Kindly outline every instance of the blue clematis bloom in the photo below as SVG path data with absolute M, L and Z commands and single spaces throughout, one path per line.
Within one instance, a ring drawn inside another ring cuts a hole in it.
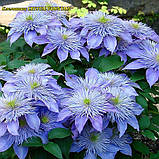
M 155 41 L 158 42 L 159 42 L 159 37 L 155 32 L 154 30 L 153 30 L 145 24 L 144 24 L 141 22 L 136 22 L 132 20 L 128 21 L 126 21 L 125 20 L 124 25 L 126 29 L 130 34 L 138 39 L 142 40 L 146 39 L 150 39 Z
M 9 37 L 10 41 L 11 44 L 15 42 L 20 36 L 24 34 L 24 38 L 25 40 L 28 45 L 32 46 L 33 42 L 33 39 L 37 37 L 37 33 L 40 33 L 41 35 L 45 35 L 47 31 L 48 26 L 51 25 L 51 16 L 49 15 L 44 14 L 44 12 L 36 11 L 26 11 L 24 12 L 20 12 L 16 15 L 15 19 L 11 22 L 9 26 L 11 27 L 11 28 L 8 34 L 8 39 Z
M 85 128 L 82 132 L 75 140 L 73 143 L 70 151 L 73 152 L 79 152 L 83 150 L 86 150 L 86 153 L 84 159 L 97 159 L 97 156 L 101 157 L 103 159 L 109 158 L 110 159 L 114 159 L 117 152 L 119 151 L 124 154 L 132 156 L 131 155 L 131 148 L 129 144 L 133 141 L 132 140 L 130 136 L 126 134 L 123 137 L 119 138 L 118 134 L 112 129 L 111 128 L 107 128 L 102 131 L 103 132 L 98 132 L 95 130 L 89 127 L 85 127 Z
M 131 37 L 128 32 L 127 34 L 125 31 L 124 25 L 122 20 L 116 17 L 111 15 L 106 15 L 108 14 L 98 11 L 86 15 L 83 19 L 83 28 L 81 31 L 81 36 L 84 36 L 87 40 L 88 48 L 92 48 L 94 49 L 98 47 L 103 44 L 104 46 L 104 50 L 102 51 L 108 51 L 112 53 L 115 51 L 117 45 L 117 41 L 116 37 L 121 37 L 124 39 L 126 38 L 123 38 L 128 36 L 131 40 Z
M 20 119 L 23 115 L 25 117 L 26 121 L 30 127 L 31 128 L 36 131 L 40 130 L 39 129 L 40 123 L 40 119 L 39 119 L 35 110 L 36 109 L 32 107 L 31 99 L 30 98 L 26 98 L 21 94 L 17 92 L 17 93 L 6 95 L 8 94 L 3 94 L 0 98 L 0 136 L 3 136 L 7 131 L 11 134 L 17 136 L 15 135 L 19 135 L 19 117 Z
M 133 128 L 138 130 L 139 132 L 139 127 L 138 122 L 135 116 L 138 115 L 140 115 L 142 113 L 143 109 L 140 105 L 136 103 L 135 98 L 135 96 L 131 96 L 119 88 L 118 87 L 114 87 L 112 88 L 108 88 L 107 91 L 112 94 L 113 97 L 110 100 L 111 104 L 115 106 L 114 107 L 118 110 L 115 112 L 108 112 L 106 115 L 106 120 L 107 122 L 111 121 L 112 123 L 116 122 L 117 124 L 118 129 L 120 133 L 120 137 L 124 134 L 127 128 L 127 124 L 131 125 Z
M 132 70 L 144 68 L 147 69 L 146 72 L 146 78 L 150 86 L 150 87 L 158 81 L 159 77 L 159 44 L 156 43 L 149 40 L 146 40 L 136 44 L 132 44 L 127 51 L 127 55 L 136 60 L 128 64 L 124 69 L 127 69 Z
M 86 75 L 85 79 L 82 79 L 78 77 L 74 76 L 73 79 L 70 75 L 70 79 L 67 75 L 66 78 L 66 84 L 71 88 L 69 89 L 65 89 L 63 97 L 61 100 L 61 104 L 63 108 L 60 112 L 58 117 L 58 121 L 62 121 L 66 118 L 71 117 L 75 120 L 75 125 L 78 130 L 80 134 L 83 129 L 83 128 L 89 119 L 91 121 L 92 125 L 96 130 L 101 131 L 102 131 L 103 127 L 103 121 L 102 117 L 105 113 L 109 112 L 116 111 L 115 107 L 111 105 L 108 101 L 111 97 L 110 93 L 104 92 L 102 92 L 100 87 L 98 84 L 98 77 L 97 70 L 93 69 L 89 69 L 86 73 Z M 95 85 L 93 84 L 96 83 Z
M 58 28 L 51 29 L 47 32 L 46 36 L 40 36 L 34 40 L 35 43 L 40 44 L 48 43 L 44 49 L 42 56 L 44 56 L 50 53 L 54 50 L 57 49 L 57 55 L 61 62 L 67 59 L 68 57 L 68 53 L 70 53 L 72 59 L 80 60 L 80 54 L 82 54 L 89 62 L 89 55 L 85 47 L 84 48 L 80 40 L 80 36 L 75 32 L 72 30 L 62 27 L 56 27 Z

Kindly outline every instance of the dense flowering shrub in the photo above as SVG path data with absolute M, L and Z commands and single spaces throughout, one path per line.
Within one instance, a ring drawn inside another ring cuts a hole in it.
M 21 159 L 27 158 L 27 153 L 30 157 L 35 152 L 28 151 L 28 147 L 42 147 L 59 159 L 65 158 L 96 159 L 111 159 L 118 158 L 122 154 L 134 157 L 137 153 L 139 159 L 140 152 L 147 156 L 149 153 L 147 147 L 134 138 L 134 135 L 140 133 L 144 136 L 154 140 L 158 137 L 158 129 L 156 119 L 159 119 L 158 110 L 154 105 L 157 100 L 152 97 L 152 94 L 159 95 L 158 89 L 155 85 L 159 78 L 159 36 L 150 28 L 144 24 L 136 22 L 132 20 L 126 21 L 112 15 L 108 15 L 100 11 L 89 13 L 83 18 L 74 18 L 69 19 L 66 12 L 57 12 L 49 11 L 27 11 L 18 13 L 13 21 L 10 25 L 11 28 L 8 34 L 8 38 L 14 51 L 9 51 L 9 58 L 14 58 L 9 63 L 5 62 L 7 72 L 4 65 L 0 67 L 1 90 L 0 105 L 0 152 L 4 152 L 12 146 L 16 155 Z M 45 6 L 47 7 L 55 5 L 48 1 L 37 0 L 29 6 Z M 19 37 L 24 36 L 24 41 Z M 17 46 L 18 40 L 22 40 Z M 133 144 L 133 152 L 130 144 Z M 5 49 L 1 52 L 7 52 Z M 156 116 L 152 116 L 153 112 Z

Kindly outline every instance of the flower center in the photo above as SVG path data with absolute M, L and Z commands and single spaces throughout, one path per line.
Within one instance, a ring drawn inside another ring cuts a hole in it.
M 62 37 L 65 41 L 68 37 L 68 35 L 64 34 L 63 33 Z
M 44 116 L 41 118 L 42 123 L 46 124 L 46 123 L 50 122 L 49 121 L 48 117 Z
M 159 61 L 159 54 L 157 54 L 156 59 L 158 63 Z
M 28 73 L 33 74 L 35 74 L 36 70 L 35 72 L 35 69 L 32 69 L 28 71 Z
M 16 99 L 15 99 L 13 100 L 12 100 L 8 102 L 7 103 L 8 106 L 12 108 L 15 108 L 16 106 Z
M 99 136 L 99 134 L 91 134 L 90 139 L 92 142 L 96 142 L 98 140 Z
M 103 16 L 97 20 L 101 23 L 105 23 L 111 20 L 107 18 L 106 18 Z
M 26 17 L 26 20 L 29 21 L 33 21 L 33 19 L 32 15 L 28 15 L 30 16 Z
M 133 23 L 132 26 L 134 29 L 139 29 L 139 24 L 135 23 Z
M 37 82 L 34 82 L 30 85 L 32 90 L 33 89 L 40 87 L 39 86 L 41 85 Z
M 111 99 L 114 105 L 120 104 L 119 103 L 119 97 L 116 97 Z
M 24 120 L 26 119 L 20 119 L 19 122 L 20 127 L 23 127 L 27 125 L 26 121 Z
M 90 99 L 86 98 L 87 99 L 84 99 L 83 103 L 88 106 L 90 103 L 91 102 Z

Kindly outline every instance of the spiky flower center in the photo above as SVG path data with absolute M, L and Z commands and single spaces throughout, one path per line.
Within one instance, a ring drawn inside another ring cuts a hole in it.
M 33 21 L 33 19 L 32 15 L 28 15 L 30 16 L 26 17 L 26 20 L 29 21 Z
M 32 69 L 28 71 L 30 74 L 35 74 L 36 70 L 35 72 L 35 69 Z
M 83 102 L 87 107 L 91 102 L 90 99 L 86 98 L 85 98 Z
M 135 23 L 133 23 L 132 26 L 134 29 L 139 29 L 139 24 Z
M 114 105 L 120 104 L 119 103 L 119 97 L 116 97 L 111 99 Z
M 107 18 L 106 18 L 103 16 L 97 20 L 101 23 L 105 23 L 111 20 Z
M 63 33 L 62 37 L 64 40 L 68 39 L 68 35 L 64 34 Z
M 159 61 L 159 54 L 157 54 L 156 59 L 158 63 Z
M 24 120 L 26 119 L 20 119 L 19 122 L 20 127 L 23 127 L 27 125 L 26 121 Z
M 99 134 L 94 134 L 94 133 L 90 135 L 90 139 L 92 142 L 96 142 L 98 140 L 99 136 Z
M 48 117 L 44 116 L 41 118 L 42 123 L 46 124 L 46 123 L 50 122 L 49 121 Z
M 30 84 L 32 90 L 33 89 L 38 88 L 40 85 L 38 82 L 34 82 Z
M 8 106 L 12 108 L 15 108 L 16 106 L 16 99 L 15 99 L 13 100 L 12 100 L 8 102 L 7 103 Z

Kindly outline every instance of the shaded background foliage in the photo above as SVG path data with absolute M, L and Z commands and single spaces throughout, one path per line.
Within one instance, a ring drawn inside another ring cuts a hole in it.
M 24 42 L 23 37 L 14 43 L 11 48 L 9 42 L 5 41 L 0 43 L 0 65 L 6 65 L 6 70 L 12 71 L 19 67 L 31 62 L 36 63 L 46 63 L 50 64 L 53 69 L 60 72 L 64 73 L 65 71 L 70 74 L 75 74 L 83 77 L 86 70 L 92 66 L 102 72 L 113 70 L 115 69 L 116 72 L 120 73 L 123 63 L 118 56 L 114 55 L 106 58 L 102 57 L 98 57 L 96 53 L 92 57 L 90 63 L 87 63 L 85 59 L 82 59 L 82 65 L 76 61 L 68 59 L 60 64 L 57 58 L 53 51 L 53 53 L 47 56 L 47 58 L 41 58 L 41 54 L 44 46 L 33 45 L 35 47 L 31 48 Z M 131 79 L 139 84 L 143 91 L 138 90 L 139 95 L 136 99 L 139 104 L 145 109 L 141 116 L 138 117 L 140 128 L 140 133 L 130 127 L 128 129 L 128 133 L 132 136 L 134 140 L 132 144 L 133 153 L 132 157 L 125 156 L 119 153 L 116 157 L 118 159 L 127 159 L 131 158 L 136 159 L 159 159 L 159 153 L 159 114 L 158 110 L 156 106 L 159 102 L 159 88 L 157 84 L 150 89 L 147 82 L 145 82 L 144 76 L 145 72 L 139 71 L 136 73 L 128 74 Z M 54 138 L 50 137 L 50 143 L 55 142 L 61 150 L 51 150 L 42 144 L 40 140 L 37 138 L 30 140 L 28 146 L 33 148 L 29 152 L 28 159 L 49 159 L 60 158 L 59 154 L 63 154 L 63 158 L 70 159 L 80 159 L 84 156 L 84 152 L 77 154 L 75 153 L 69 154 L 69 149 L 72 142 L 70 135 L 70 133 L 66 132 L 61 133 L 57 129 L 57 133 L 53 132 L 52 131 Z M 147 24 L 151 26 L 155 29 L 156 25 L 158 25 L 159 13 L 155 12 L 148 14 L 141 11 L 137 12 L 132 12 L 133 14 L 129 15 L 130 13 L 129 11 L 126 15 L 121 4 L 120 8 L 113 8 L 114 3 L 110 0 L 108 4 L 106 3 L 100 3 L 103 1 L 89 1 L 85 0 L 81 7 L 86 9 L 82 9 L 76 8 L 69 13 L 72 15 L 82 16 L 89 10 L 95 10 L 96 8 L 105 10 L 120 16 L 121 17 L 130 19 L 132 18 L 136 20 Z M 0 159 L 17 159 L 11 147 L 8 151 L 0 153 Z M 4 26 L 0 28 L 0 32 L 5 38 L 8 32 L 9 28 Z M 64 86 L 63 77 L 58 78 L 58 83 L 62 86 Z M 159 34 L 158 28 L 156 30 Z M 69 1 L 73 4 L 74 2 Z M 93 49 L 92 52 L 95 52 Z M 111 3 L 111 7 L 109 6 Z

